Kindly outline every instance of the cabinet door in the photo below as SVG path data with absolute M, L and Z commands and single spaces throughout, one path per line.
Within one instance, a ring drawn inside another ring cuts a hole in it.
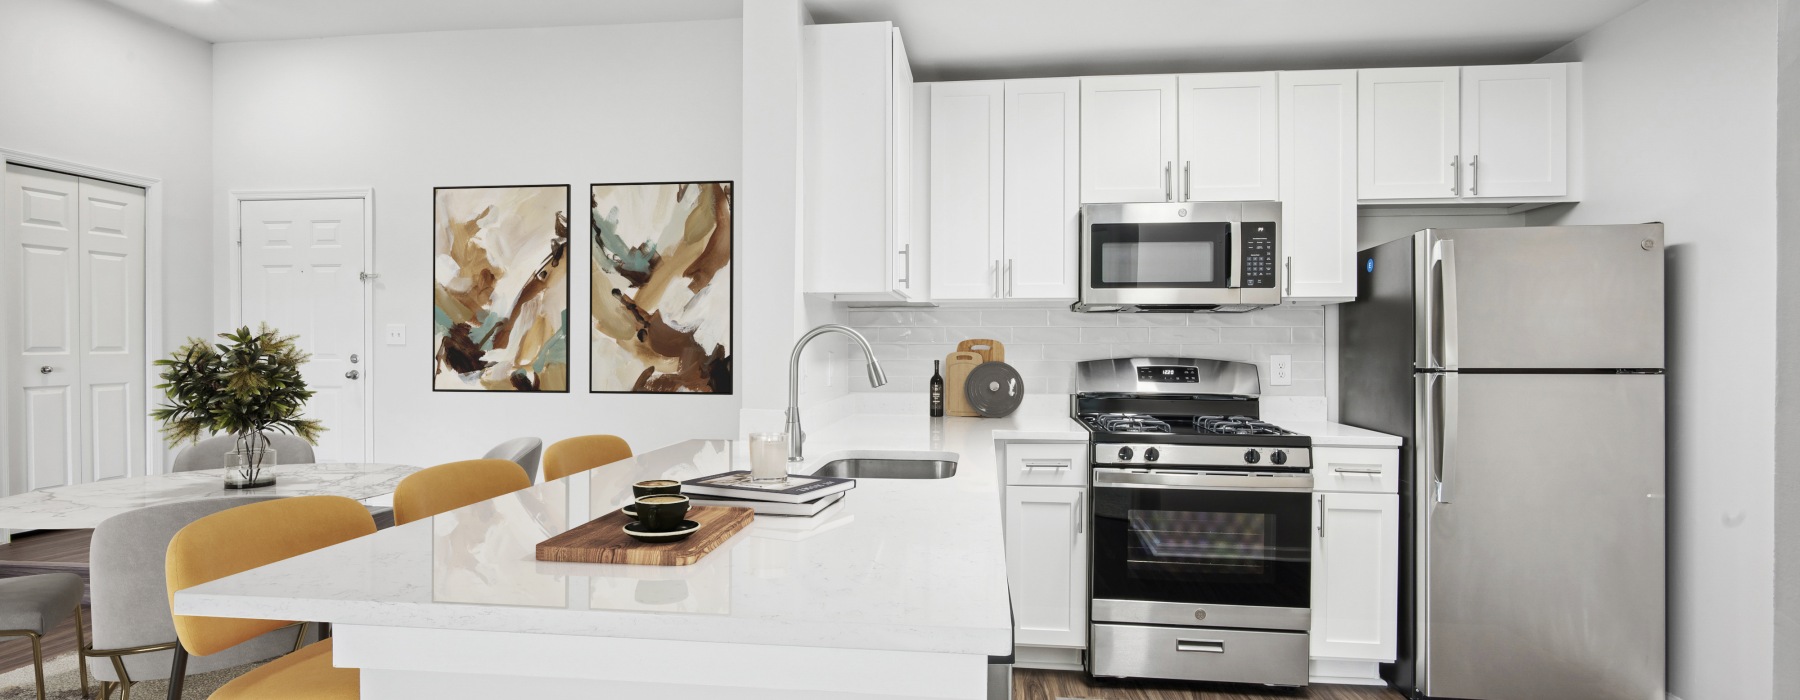
M 1221 201 L 1278 200 L 1277 74 L 1273 72 L 1181 75 L 1178 79 L 1179 156 L 1175 178 L 1177 184 L 1176 201 Z
M 1459 100 L 1460 69 L 1455 67 L 1370 69 L 1359 71 L 1359 197 L 1364 200 L 1450 198 L 1460 195 L 1459 170 Z
M 915 284 L 911 214 L 912 198 L 913 77 L 899 30 L 895 27 L 892 31 L 890 78 L 891 99 L 890 160 L 892 165 L 889 189 L 890 239 L 887 254 L 891 262 L 888 279 L 896 297 L 906 299 L 923 298 L 925 290 L 922 284 Z
M 1070 78 L 1006 81 L 1004 88 L 1004 229 L 1002 295 L 1009 298 L 1074 299 L 1078 295 L 1077 258 L 1079 211 L 1079 79 Z
M 804 291 L 853 298 L 893 299 L 894 205 L 894 94 L 893 89 L 895 44 L 891 24 L 879 22 L 806 26 L 804 32 L 805 164 Z
M 1003 81 L 971 81 L 934 84 L 931 99 L 930 187 L 931 291 L 932 299 L 986 299 L 1000 296 L 999 269 L 1002 256 L 1003 192 Z
M 1464 195 L 1471 198 L 1561 196 L 1568 193 L 1568 106 L 1567 63 L 1498 66 L 1475 66 L 1462 68 L 1461 132 L 1466 184 Z
M 1319 301 L 1343 301 L 1356 297 L 1355 266 L 1357 246 L 1357 143 L 1356 132 L 1357 72 L 1353 70 L 1282 72 L 1279 79 L 1281 161 L 1284 274 L 1284 298 Z
M 1027 645 L 1079 647 L 1086 646 L 1088 601 L 1087 574 L 1086 489 L 1066 487 L 1012 486 L 1005 489 L 1007 566 L 1015 623 L 1015 642 Z
M 1177 135 L 1176 76 L 1118 76 L 1081 79 L 1081 198 L 1082 203 L 1155 202 L 1173 201 Z
M 1397 495 L 1357 493 L 1315 493 L 1315 535 L 1312 556 L 1312 619 L 1310 633 L 1311 657 L 1345 659 L 1389 662 L 1395 659 L 1397 638 L 1396 606 L 1399 540 L 1399 507 Z

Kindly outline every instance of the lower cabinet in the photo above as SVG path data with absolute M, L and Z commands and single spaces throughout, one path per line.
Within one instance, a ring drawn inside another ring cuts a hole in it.
M 1008 573 L 1015 623 L 1015 644 L 1022 645 L 1086 647 L 1088 615 L 1086 488 L 1066 486 L 1032 486 L 1008 485 L 1005 491 L 1006 546 Z
M 1315 493 L 1315 535 L 1312 550 L 1312 574 L 1310 655 L 1317 658 L 1388 662 L 1396 657 L 1397 631 L 1396 617 L 1399 549 L 1399 502 L 1396 493 Z

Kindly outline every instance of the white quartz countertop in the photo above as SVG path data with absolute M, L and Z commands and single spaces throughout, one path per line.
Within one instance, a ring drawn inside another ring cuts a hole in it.
M 684 441 L 604 467 L 181 591 L 173 600 L 176 614 L 321 621 L 340 624 L 994 655 L 1011 654 L 1012 643 L 995 440 L 1085 440 L 1086 432 L 1067 417 L 1067 403 L 1041 400 L 1004 419 L 948 418 L 857 412 L 827 424 L 830 407 L 808 413 L 807 460 L 791 471 L 808 474 L 827 461 L 858 451 L 952 452 L 959 464 L 955 477 L 939 480 L 861 479 L 840 503 L 811 519 L 763 516 L 694 566 L 674 567 L 538 562 L 533 555 L 536 543 L 627 503 L 632 482 L 651 478 L 687 479 L 749 466 L 744 441 Z
M 154 505 L 211 498 L 238 496 L 275 496 L 338 495 L 360 500 L 391 494 L 400 480 L 419 469 L 407 465 L 363 463 L 324 463 L 316 464 L 285 464 L 264 468 L 278 478 L 275 485 L 253 489 L 229 490 L 223 488 L 223 468 L 139 476 L 43 489 L 0 498 L 0 527 L 14 529 L 92 529 L 111 516 Z
M 1383 447 L 1396 448 L 1402 445 L 1402 439 L 1396 436 L 1342 424 L 1327 422 L 1281 421 L 1277 423 L 1283 428 L 1311 437 L 1314 447 Z

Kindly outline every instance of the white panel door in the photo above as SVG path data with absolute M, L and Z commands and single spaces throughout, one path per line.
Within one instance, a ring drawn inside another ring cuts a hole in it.
M 1359 196 L 1360 200 L 1452 198 L 1462 194 L 1458 176 L 1461 161 L 1459 135 L 1459 100 L 1460 68 L 1454 67 L 1370 69 L 1359 71 Z
M 1010 80 L 1005 83 L 1004 146 L 1004 258 L 1003 295 L 1009 298 L 1074 299 L 1078 294 L 1077 257 L 1080 212 L 1079 197 L 1079 80 L 1072 77 L 1034 80 Z
M 145 191 L 139 188 L 82 178 L 79 184 L 80 229 L 81 233 L 79 331 L 82 459 L 93 482 L 145 474 L 146 381 L 145 334 Z
M 1087 577 L 1086 489 L 1068 487 L 1010 486 L 1005 489 L 1007 566 L 1015 623 L 1015 642 L 1028 645 L 1086 647 L 1088 598 Z
M 1397 494 L 1343 493 L 1317 493 L 1315 497 L 1315 530 L 1312 572 L 1312 619 L 1310 633 L 1310 652 L 1312 657 L 1389 662 L 1395 659 L 1397 639 L 1396 607 L 1399 540 L 1399 511 Z
M 1283 220 L 1282 243 L 1286 258 L 1284 298 L 1303 301 L 1342 301 L 1356 297 L 1355 267 L 1357 246 L 1357 138 L 1356 134 L 1357 70 L 1282 72 L 1279 79 L 1282 216 Z
M 932 299 L 983 299 L 999 297 L 1002 248 L 1003 204 L 1004 92 L 1002 81 L 971 81 L 935 84 L 931 96 L 930 190 L 931 290 Z
M 1277 74 L 1273 72 L 1192 74 L 1179 76 L 1179 151 L 1177 201 L 1238 201 L 1279 199 L 1277 128 Z
M 81 469 L 80 344 L 80 282 L 79 181 L 73 176 L 8 164 L 5 179 L 4 255 L 6 343 L 13 375 L 7 385 L 17 394 L 8 396 L 9 443 L 6 454 L 10 494 L 86 481 Z
M 241 206 L 242 320 L 253 329 L 264 322 L 284 333 L 297 335 L 299 345 L 313 356 L 303 369 L 304 380 L 315 393 L 304 410 L 308 417 L 322 421 L 326 430 L 314 452 L 319 462 L 360 461 L 365 459 L 367 345 L 364 294 L 364 220 L 362 199 L 244 201 Z
M 1461 150 L 1465 163 L 1466 198 L 1560 196 L 1568 193 L 1568 63 L 1466 67 L 1462 69 Z
M 893 123 L 890 129 L 892 175 L 890 179 L 889 233 L 891 237 L 887 251 L 894 261 L 890 266 L 891 288 L 898 296 L 909 299 L 923 299 L 927 290 L 915 274 L 912 214 L 912 199 L 913 105 L 914 81 L 899 30 L 892 29 L 890 89 L 892 104 L 890 112 Z
M 1177 78 L 1171 75 L 1089 77 L 1081 79 L 1081 203 L 1162 202 L 1174 200 L 1174 171 L 1177 155 Z

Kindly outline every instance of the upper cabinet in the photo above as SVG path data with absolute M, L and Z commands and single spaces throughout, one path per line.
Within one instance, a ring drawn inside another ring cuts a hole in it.
M 1497 203 L 1565 198 L 1569 196 L 1570 64 L 1529 64 L 1523 65 L 1361 70 L 1359 84 L 1359 198 L 1365 202 L 1388 200 L 1493 200 Z
M 805 292 L 849 300 L 896 301 L 923 299 L 925 290 L 913 271 L 923 268 L 911 234 L 912 77 L 900 34 L 889 22 L 805 26 L 805 125 Z
M 1279 79 L 1281 176 L 1285 301 L 1307 303 L 1331 303 L 1353 300 L 1358 286 L 1354 271 L 1357 248 L 1357 70 L 1282 72 Z
M 1077 244 L 1079 213 L 1079 81 L 1072 78 L 938 83 L 932 86 L 929 196 L 931 252 L 931 298 L 935 300 L 1022 299 L 1074 299 L 1077 294 Z
M 1277 74 L 1273 72 L 1180 75 L 1178 79 L 1178 122 L 1179 156 L 1175 201 L 1266 201 L 1279 199 L 1278 164 Z
M 1080 202 L 1089 203 L 1158 202 L 1175 201 L 1174 167 L 1177 156 L 1177 76 L 1115 76 L 1080 79 L 1080 153 L 1081 165 Z

